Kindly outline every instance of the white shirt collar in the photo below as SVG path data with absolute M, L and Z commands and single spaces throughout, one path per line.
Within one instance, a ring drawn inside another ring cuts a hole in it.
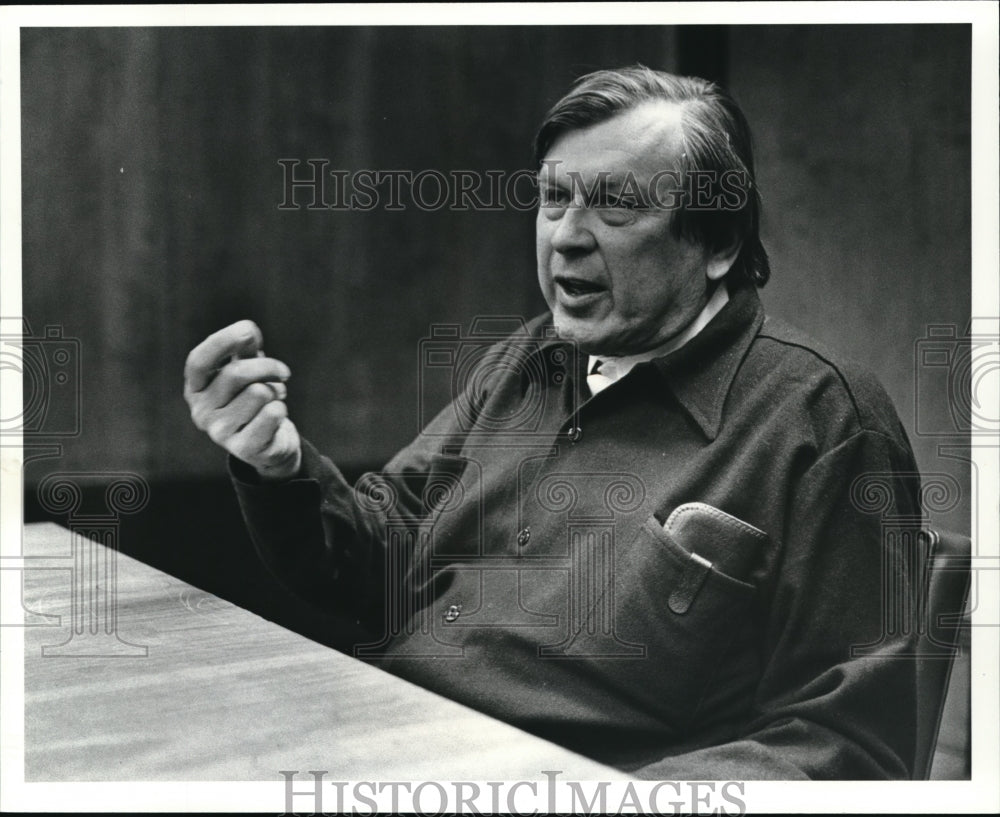
M 725 305 L 729 300 L 728 290 L 724 281 L 719 284 L 698 316 L 680 333 L 654 349 L 634 355 L 619 357 L 600 355 L 589 355 L 587 371 L 592 372 L 597 361 L 602 361 L 601 374 L 613 382 L 623 377 L 637 364 L 662 356 L 682 347 L 699 333 Z

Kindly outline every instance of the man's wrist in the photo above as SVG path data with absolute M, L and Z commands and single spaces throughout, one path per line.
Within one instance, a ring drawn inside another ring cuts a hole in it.
M 231 454 L 229 456 L 229 470 L 231 475 L 236 481 L 248 485 L 278 484 L 290 481 L 300 476 L 303 466 L 303 459 L 301 449 L 296 455 L 294 459 L 284 466 L 277 466 L 267 470 L 261 469 Z
M 294 453 L 293 457 L 275 465 L 259 467 L 255 469 L 262 483 L 274 483 L 288 481 L 299 476 L 302 466 L 302 452 L 300 446 Z

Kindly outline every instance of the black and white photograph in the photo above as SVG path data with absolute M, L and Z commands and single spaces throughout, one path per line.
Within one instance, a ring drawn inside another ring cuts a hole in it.
M 1000 809 L 999 305 L 996 3 L 790 3 L 289 6 L 9 7 L 0 10 L 0 443 L 3 460 L 0 809 L 32 812 L 513 813 L 995 812 Z

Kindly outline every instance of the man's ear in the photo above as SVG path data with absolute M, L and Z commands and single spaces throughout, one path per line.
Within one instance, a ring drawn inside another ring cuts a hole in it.
M 715 252 L 709 255 L 706 268 L 706 273 L 709 280 L 715 281 L 719 280 L 728 273 L 733 264 L 734 264 L 742 246 L 742 241 L 737 241 L 731 246 Z

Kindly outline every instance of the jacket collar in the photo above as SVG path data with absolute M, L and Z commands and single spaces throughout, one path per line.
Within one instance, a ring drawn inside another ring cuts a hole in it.
M 754 284 L 742 283 L 730 287 L 730 300 L 697 335 L 680 348 L 663 356 L 636 366 L 634 370 L 653 371 L 695 422 L 708 440 L 714 440 L 718 435 L 725 401 L 740 365 L 764 321 L 764 311 Z M 575 383 L 578 403 L 586 402 L 588 395 L 585 384 L 587 355 L 575 354 L 571 344 L 558 338 L 555 334 L 551 323 L 551 314 L 547 313 L 528 324 L 528 333 L 536 339 L 535 355 L 563 348 L 567 369 L 576 371 Z
M 714 440 L 718 434 L 725 402 L 738 369 L 764 321 L 764 311 L 755 287 L 748 283 L 735 285 L 730 292 L 730 300 L 702 331 L 680 349 L 652 361 L 654 368 L 662 377 L 664 382 L 709 440 Z

